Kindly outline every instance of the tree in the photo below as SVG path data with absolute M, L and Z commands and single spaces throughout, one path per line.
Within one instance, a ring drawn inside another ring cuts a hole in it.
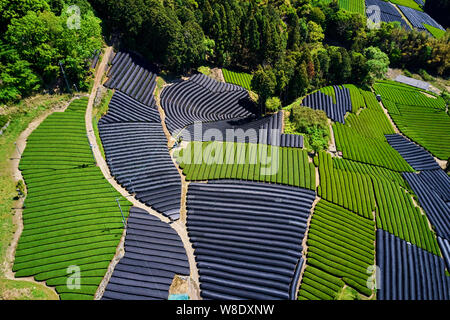
M 255 52 L 259 50 L 260 46 L 260 36 L 258 24 L 254 16 L 252 15 L 249 19 L 247 30 L 248 34 L 247 35 L 247 46 L 249 50 Z
M 61 76 L 59 63 L 62 62 L 69 82 L 76 84 L 79 89 L 87 89 L 87 84 L 85 80 L 89 71 L 87 67 L 94 50 L 101 48 L 102 42 L 100 21 L 90 10 L 81 15 L 80 29 L 70 29 L 67 24 L 68 16 L 67 10 L 62 10 L 61 17 L 50 11 L 30 11 L 22 17 L 12 19 L 4 36 L 4 43 L 15 50 L 7 55 L 10 59 L 1 58 L 2 68 L 2 81 L 3 99 L 27 96 L 43 85 L 53 85 L 56 79 Z
M 281 102 L 279 98 L 277 97 L 272 97 L 268 99 L 267 99 L 265 104 L 266 108 L 269 112 L 274 112 L 278 111 L 281 107 Z
M 331 83 L 346 83 L 350 78 L 352 74 L 352 70 L 351 61 L 350 57 L 346 49 L 342 47 L 329 47 L 328 52 L 330 60 L 329 73 L 329 78 Z
M 21 18 L 26 15 L 30 11 L 37 12 L 47 10 L 51 10 L 46 0 L 0 0 L 0 32 L 2 33 L 6 30 L 8 25 L 12 19 L 17 19 Z
M 321 76 L 324 77 L 329 72 L 330 62 L 330 58 L 328 54 L 327 50 L 323 49 L 319 50 L 318 50 L 316 54 L 320 67 Z
M 361 53 L 352 51 L 351 54 L 351 68 L 352 72 L 351 75 L 350 82 L 358 84 L 362 84 L 366 82 L 367 80 L 368 73 L 367 60 Z
M 320 42 L 323 40 L 325 35 L 324 35 L 322 27 L 318 24 L 313 21 L 309 21 L 307 24 L 308 30 L 308 41 L 313 43 Z
M 38 73 L 42 75 L 45 82 L 49 82 L 59 75 L 59 68 L 58 63 L 63 57 L 55 46 L 63 32 L 63 24 L 61 20 L 51 12 L 37 12 L 30 11 L 24 17 L 12 19 L 7 31 L 5 35 L 5 39 L 7 43 L 14 45 L 21 59 L 28 61 Z
M 367 67 L 369 79 L 369 82 L 373 82 L 375 79 L 379 79 L 383 78 L 388 70 L 389 64 L 389 60 L 388 56 L 377 47 L 369 47 L 363 52 L 367 60 Z
M 316 110 L 296 104 L 291 109 L 290 119 L 293 123 L 295 127 L 297 132 L 305 134 L 305 138 L 307 139 L 309 144 L 315 153 L 328 147 L 329 136 L 328 119 L 325 112 L 321 110 Z
M 296 98 L 302 96 L 306 93 L 309 86 L 309 79 L 307 71 L 307 66 L 306 61 L 300 60 L 297 65 L 293 77 L 291 78 L 290 85 L 289 100 L 292 101 Z
M 265 105 L 266 101 L 269 97 L 273 96 L 276 85 L 276 78 L 272 68 L 268 67 L 263 68 L 262 66 L 258 66 L 258 69 L 254 72 L 253 77 L 251 83 L 252 90 L 258 94 L 259 98 L 259 102 L 261 106 Z
M 301 39 L 300 30 L 300 22 L 297 14 L 294 10 L 294 12 L 290 12 L 287 18 L 288 22 L 288 38 L 287 49 L 292 50 L 298 50 L 300 43 Z
M 214 14 L 210 3 L 209 0 L 207 0 L 204 2 L 203 11 L 202 9 L 203 17 L 203 21 L 202 25 L 204 30 L 208 30 L 211 28 L 213 21 Z
M 11 101 L 15 102 L 24 96 L 30 94 L 34 91 L 38 90 L 41 84 L 41 81 L 31 68 L 31 64 L 27 61 L 21 60 L 16 50 L 8 45 L 3 45 L 0 41 L 0 103 L 7 103 Z
M 63 28 L 62 33 L 57 36 L 56 48 L 64 63 L 64 67 L 68 77 L 74 82 L 77 83 L 77 87 L 82 90 L 88 89 L 88 85 L 85 81 L 85 79 L 88 74 L 87 63 L 95 50 L 102 48 L 102 37 L 101 20 L 95 16 L 91 10 L 81 15 L 80 29 L 71 29 L 67 28 L 67 13 L 64 9 L 60 18 Z
M 185 51 L 183 55 L 183 62 L 184 68 L 188 69 L 192 67 L 196 66 L 202 63 L 205 59 L 206 48 L 205 43 L 205 38 L 202 30 L 200 26 L 196 22 L 192 21 L 188 21 L 184 24 L 183 28 L 185 47 Z
M 322 10 L 318 7 L 312 7 L 310 11 L 309 18 L 309 19 L 322 27 L 324 27 L 326 18 L 325 15 Z

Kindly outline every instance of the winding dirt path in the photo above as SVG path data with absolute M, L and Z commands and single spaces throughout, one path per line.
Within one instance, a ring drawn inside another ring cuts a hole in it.
M 16 249 L 24 227 L 23 222 L 23 206 L 25 198 L 20 198 L 15 204 L 15 208 L 13 216 L 13 223 L 16 227 L 11 243 L 6 252 L 6 258 L 3 266 L 5 278 L 10 280 L 25 281 L 32 282 L 44 286 L 58 296 L 54 288 L 46 285 L 45 281 L 38 281 L 33 278 L 35 277 L 24 277 L 16 278 L 15 274 L 12 270 Z M 15 151 L 16 156 L 11 161 L 11 175 L 16 183 L 20 180 L 24 180 L 19 167 L 21 156 L 26 147 L 28 137 L 48 116 L 55 112 L 64 112 L 70 103 L 75 99 L 79 99 L 82 95 L 77 95 L 63 105 L 56 106 L 46 111 L 31 122 L 28 126 L 19 136 L 16 141 L 16 145 L 17 147 Z
M 327 151 L 334 155 L 335 153 L 336 155 L 337 150 L 334 133 L 332 125 L 332 122 L 329 118 L 328 120 L 328 124 L 330 132 L 330 141 L 329 146 Z
M 108 166 L 100 151 L 93 128 L 92 119 L 92 114 L 93 106 L 97 90 L 101 84 L 102 77 L 106 69 L 108 60 L 113 48 L 107 47 L 100 65 L 98 67 L 96 73 L 93 87 L 89 99 L 86 111 L 85 118 L 86 130 L 89 141 L 92 146 L 92 150 L 97 164 L 104 176 L 112 186 L 116 190 L 134 206 L 145 210 L 162 221 L 171 225 L 174 230 L 178 233 L 184 245 L 188 258 L 190 266 L 190 276 L 194 282 L 198 283 L 198 274 L 193 253 L 192 245 L 190 243 L 185 225 L 179 221 L 171 223 L 170 219 L 159 213 L 150 207 L 137 200 L 133 195 L 129 194 L 127 190 L 117 183 L 110 173 Z M 124 251 L 123 244 L 124 246 L 125 230 L 117 249 L 116 254 L 109 267 L 107 273 L 101 283 L 95 295 L 95 299 L 100 299 L 116 265 Z M 190 297 L 193 299 L 199 298 L 197 297 Z

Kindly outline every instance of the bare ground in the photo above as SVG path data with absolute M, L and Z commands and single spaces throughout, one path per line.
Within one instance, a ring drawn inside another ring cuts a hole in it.
M 335 154 L 337 151 L 335 140 L 334 133 L 331 120 L 329 118 L 328 121 L 330 132 L 330 139 L 331 141 L 328 150 L 330 153 Z
M 211 72 L 209 76 L 214 79 L 221 82 L 225 82 L 222 71 L 220 68 L 214 68 L 210 69 L 210 73 Z

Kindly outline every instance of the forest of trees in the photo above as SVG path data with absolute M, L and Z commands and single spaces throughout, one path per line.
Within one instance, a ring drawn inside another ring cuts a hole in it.
M 0 73 L 8 75 L 0 86 L 0 101 L 6 101 L 11 97 L 24 95 L 61 77 L 57 61 L 64 59 L 69 77 L 81 86 L 86 76 L 85 61 L 95 48 L 99 48 L 101 31 L 100 22 L 91 11 L 90 4 L 102 22 L 103 33 L 108 40 L 118 39 L 122 49 L 133 50 L 142 54 L 150 61 L 160 65 L 162 69 L 178 74 L 189 72 L 202 65 L 211 65 L 246 71 L 254 74 L 252 85 L 263 104 L 270 97 L 279 97 L 283 105 L 310 91 L 329 84 L 353 83 L 358 84 L 369 84 L 385 70 L 388 65 L 413 71 L 422 69 L 433 75 L 449 76 L 450 47 L 449 33 L 438 40 L 423 32 L 407 31 L 395 24 L 382 24 L 380 29 L 368 29 L 365 16 L 339 9 L 337 2 L 324 4 L 318 0 L 141 0 L 122 0 L 118 1 L 100 0 L 26 0 L 27 7 L 18 4 L 20 0 L 0 0 L 1 18 L 0 27 L 6 32 L 0 39 Z M 69 30 L 63 26 L 67 18 L 65 9 L 71 2 L 82 6 L 81 30 Z M 14 45 L 24 33 L 28 41 L 18 45 Z M 35 23 L 39 28 L 31 27 Z
M 434 75 L 449 76 L 450 45 L 448 34 L 438 40 L 424 33 L 403 30 L 398 24 L 383 24 L 380 29 L 368 29 L 365 17 L 359 14 L 340 10 L 336 2 L 325 5 L 319 1 L 307 0 L 290 1 L 290 6 L 283 1 L 264 1 L 214 0 L 164 0 L 125 0 L 113 2 L 105 0 L 92 0 L 91 2 L 112 32 L 121 36 L 125 47 L 134 48 L 144 54 L 152 61 L 161 63 L 170 70 L 179 73 L 206 63 L 232 68 L 254 73 L 253 88 L 260 95 L 262 104 L 270 96 L 278 96 L 285 105 L 308 91 L 325 85 L 346 83 L 369 84 L 380 74 L 379 70 L 387 69 L 386 62 L 391 66 L 413 70 L 423 69 Z
M 59 83 L 66 87 L 62 74 L 60 63 L 63 67 L 69 83 L 76 86 L 80 90 L 86 90 L 88 85 L 85 80 L 89 73 L 89 60 L 94 51 L 102 47 L 102 32 L 100 19 L 95 16 L 89 2 L 76 0 L 0 0 L 0 103 L 14 102 L 41 89 L 53 87 Z M 67 24 L 75 21 L 69 20 L 76 18 L 71 11 L 66 9 L 73 3 L 77 4 L 81 10 L 79 29 L 70 29 Z

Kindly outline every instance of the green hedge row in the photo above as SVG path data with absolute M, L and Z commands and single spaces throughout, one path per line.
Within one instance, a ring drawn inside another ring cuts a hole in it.
M 386 179 L 390 180 L 401 186 L 405 188 L 410 188 L 406 182 L 403 178 L 400 172 L 393 171 L 385 168 L 376 166 L 354 161 L 341 158 L 333 157 L 333 167 L 336 169 L 344 170 L 348 172 L 354 172 L 365 175 L 369 175 L 372 177 L 382 177 Z
M 365 107 L 365 103 L 364 98 L 361 94 L 360 89 L 355 86 L 356 85 L 350 84 L 345 84 L 342 86 L 348 89 L 349 89 L 352 106 L 352 111 L 353 113 L 357 113 L 360 108 L 364 108 Z
M 382 96 L 383 104 L 387 109 L 393 121 L 401 132 L 431 152 L 432 154 L 441 159 L 446 160 L 450 157 L 450 137 L 447 132 L 450 125 L 450 118 L 446 111 L 446 106 L 445 102 L 442 98 L 431 92 L 425 92 L 433 97 L 427 96 L 420 91 L 422 90 L 403 84 L 397 83 L 390 81 L 381 81 L 374 85 L 376 92 Z
M 397 105 L 398 113 L 391 114 L 392 119 L 402 133 L 425 148 L 435 156 L 446 161 L 450 156 L 450 136 L 448 133 L 448 129 L 450 126 L 450 116 L 443 110 L 438 110 L 430 108 L 425 108 L 421 106 L 411 106 Z
M 344 158 L 356 161 L 374 165 L 400 172 L 406 171 L 411 172 L 413 170 L 406 161 L 402 158 L 398 152 L 389 145 L 385 137 L 386 134 L 391 134 L 396 133 L 389 120 L 378 103 L 373 100 L 373 93 L 360 90 L 366 102 L 367 107 L 359 112 L 358 115 L 352 113 L 347 116 L 345 124 L 337 123 L 333 123 L 333 130 L 335 137 L 337 150 L 342 151 Z
M 104 275 L 104 269 L 109 267 L 110 260 L 106 260 L 110 257 L 104 257 L 103 261 L 99 260 L 98 262 L 85 264 L 81 263 L 76 265 L 80 268 L 80 274 L 94 274 L 98 276 Z M 41 281 L 48 279 L 52 279 L 67 278 L 67 269 L 57 269 L 55 270 L 45 271 L 37 274 L 35 277 L 36 280 Z
M 48 241 L 47 243 L 42 243 L 35 246 L 24 248 L 22 247 L 20 251 L 16 253 L 16 260 L 24 256 L 28 256 L 45 252 L 52 250 L 64 249 L 73 248 L 78 246 L 85 245 L 98 242 L 98 243 L 110 240 L 112 238 L 121 237 L 122 233 L 117 231 L 115 235 L 105 234 L 107 235 L 102 234 L 95 236 L 90 235 L 82 237 L 75 238 L 64 241 L 60 241 L 56 243 L 52 241 Z
M 176 155 L 177 161 L 182 169 L 187 181 L 200 181 L 218 179 L 233 179 L 258 181 L 296 186 L 311 189 L 315 189 L 315 171 L 314 164 L 309 162 L 307 152 L 298 148 L 292 148 L 265 146 L 249 143 L 195 142 L 191 142 Z M 269 158 L 264 155 L 268 154 Z

